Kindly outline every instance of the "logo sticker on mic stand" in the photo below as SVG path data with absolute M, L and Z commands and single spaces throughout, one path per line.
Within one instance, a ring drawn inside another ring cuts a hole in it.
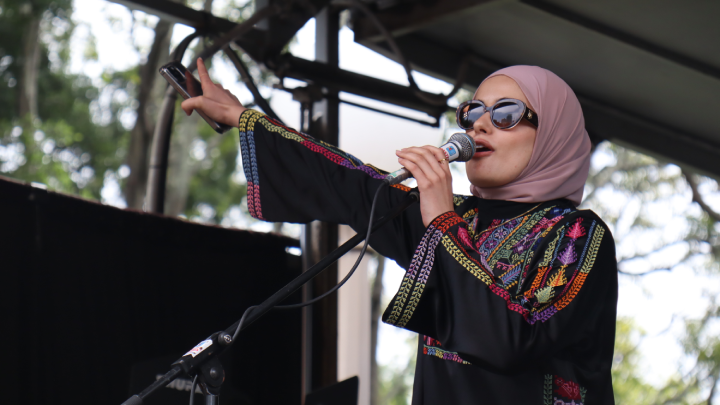
M 194 358 L 196 356 L 206 349 L 212 345 L 212 340 L 208 339 L 203 341 L 198 344 L 192 349 L 186 353 L 181 357 L 184 357 L 190 355 Z

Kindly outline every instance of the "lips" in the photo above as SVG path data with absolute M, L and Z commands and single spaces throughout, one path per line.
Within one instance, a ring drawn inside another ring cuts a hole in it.
M 487 156 L 487 155 L 491 154 L 494 150 L 488 141 L 481 139 L 475 139 L 476 145 L 476 152 L 474 156 L 475 157 Z

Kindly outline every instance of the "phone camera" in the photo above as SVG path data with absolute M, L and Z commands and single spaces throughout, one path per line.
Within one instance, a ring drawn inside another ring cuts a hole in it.
M 174 66 L 170 66 L 168 70 L 171 75 L 179 82 L 184 82 L 185 80 L 185 76 L 183 72 L 178 68 Z

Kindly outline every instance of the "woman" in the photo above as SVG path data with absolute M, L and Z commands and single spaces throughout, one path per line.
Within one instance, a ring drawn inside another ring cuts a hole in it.
M 420 194 L 420 203 L 371 236 L 371 246 L 407 269 L 402 285 L 382 317 L 384 322 L 420 333 L 413 397 L 413 404 L 614 404 L 610 370 L 613 356 L 617 294 L 617 274 L 613 239 L 605 224 L 592 211 L 578 210 L 589 168 L 590 144 L 578 100 L 564 81 L 547 70 L 529 66 L 515 66 L 497 71 L 481 84 L 472 100 L 460 106 L 457 121 L 478 143 L 478 151 L 466 167 L 473 197 L 452 196 L 450 170 L 441 149 L 431 146 L 407 148 L 397 152 L 400 163 L 414 174 Z M 199 108 L 219 122 L 239 126 L 244 168 L 248 181 L 248 208 L 254 217 L 271 221 L 306 222 L 317 219 L 348 224 L 359 231 L 366 228 L 371 200 L 385 173 L 333 147 L 287 128 L 255 111 L 244 109 L 233 95 L 210 82 L 203 64 L 198 63 L 205 96 L 183 102 L 186 113 Z M 383 213 L 404 197 L 409 188 L 397 185 L 380 195 L 377 212 Z

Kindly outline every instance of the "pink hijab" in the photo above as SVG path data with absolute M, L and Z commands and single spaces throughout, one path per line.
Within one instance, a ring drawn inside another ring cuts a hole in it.
M 539 120 L 534 147 L 529 163 L 516 179 L 503 186 L 488 188 L 482 188 L 471 185 L 471 193 L 479 198 L 523 202 L 541 202 L 561 198 L 565 198 L 577 205 L 581 202 L 590 164 L 591 143 L 585 128 L 584 120 L 580 104 L 573 91 L 563 80 L 553 73 L 540 67 L 523 65 L 508 67 L 497 71 L 489 76 L 505 75 L 513 79 L 519 86 L 529 101 Z

